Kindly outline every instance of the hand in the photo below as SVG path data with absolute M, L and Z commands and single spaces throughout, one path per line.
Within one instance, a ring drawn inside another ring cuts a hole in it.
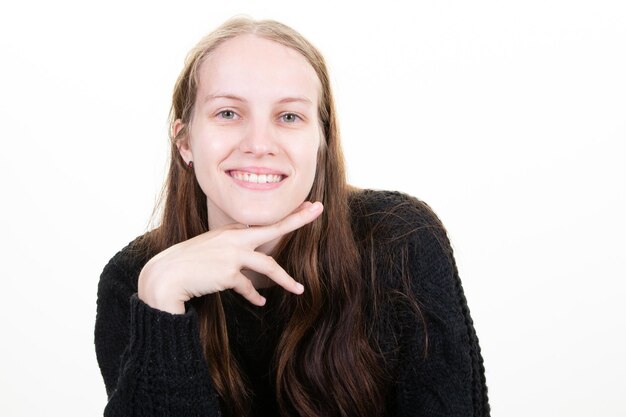
M 272 257 L 256 250 L 259 246 L 272 241 L 313 221 L 321 214 L 323 208 L 321 203 L 305 202 L 294 212 L 283 219 L 271 225 L 250 227 L 239 224 L 230 225 L 216 230 L 212 230 L 172 246 L 161 252 L 148 261 L 139 275 L 138 287 L 138 297 L 153 308 L 181 315 L 185 310 L 184 303 L 192 298 L 228 289 L 232 289 L 254 304 L 260 306 L 265 305 L 265 298 L 259 294 L 250 280 L 241 272 L 244 268 L 264 275 L 293 294 L 301 294 L 304 290 L 303 286 L 295 281 Z

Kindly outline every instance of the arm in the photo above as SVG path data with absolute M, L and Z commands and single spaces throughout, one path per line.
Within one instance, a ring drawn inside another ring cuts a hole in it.
M 128 248 L 117 254 L 104 269 L 99 283 L 96 325 L 96 350 L 109 398 L 105 416 L 134 415 L 167 416 L 171 415 L 208 416 L 219 415 L 219 404 L 200 345 L 198 318 L 193 310 L 186 310 L 186 302 L 194 298 L 232 288 L 255 305 L 263 305 L 265 300 L 257 291 L 250 279 L 242 273 L 244 269 L 263 274 L 284 288 L 296 294 L 302 294 L 304 287 L 287 274 L 273 258 L 260 251 L 263 246 L 316 219 L 324 209 L 320 203 L 304 202 L 297 210 L 274 224 L 254 227 L 234 224 L 206 232 L 169 247 L 150 258 L 140 250 Z
M 98 288 L 98 301 L 95 334 L 96 352 L 108 395 L 108 403 L 104 411 L 105 416 L 120 416 L 139 415 L 162 416 L 182 415 L 189 416 L 220 416 L 219 402 L 213 388 L 199 342 L 197 317 L 193 309 L 179 315 L 167 313 L 150 307 L 136 297 L 138 268 L 131 266 L 129 254 L 122 251 L 111 260 L 102 273 Z
M 411 278 L 409 290 L 419 303 L 422 318 L 405 308 L 399 310 L 401 333 L 398 382 L 396 388 L 396 410 L 398 416 L 489 416 L 489 408 L 482 356 L 454 259 L 452 250 L 443 225 L 426 204 L 417 201 L 416 228 L 408 240 L 408 266 Z M 426 328 L 427 338 L 423 337 Z

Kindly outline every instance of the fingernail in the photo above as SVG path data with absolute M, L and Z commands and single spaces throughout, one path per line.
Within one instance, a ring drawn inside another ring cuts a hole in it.
M 300 293 L 304 292 L 304 286 L 302 284 L 298 283 L 297 283 L 295 287 L 299 294 Z
M 266 298 L 265 298 L 261 296 L 260 301 L 260 306 L 264 306 L 266 303 Z
M 321 206 L 321 203 L 319 202 L 314 202 L 309 208 L 308 207 L 309 211 L 313 212 L 318 211 Z

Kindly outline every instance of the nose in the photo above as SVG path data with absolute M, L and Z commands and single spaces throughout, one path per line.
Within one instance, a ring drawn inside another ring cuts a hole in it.
M 271 123 L 261 120 L 251 120 L 239 145 L 239 149 L 244 153 L 255 156 L 274 155 L 278 154 L 278 147 L 275 135 Z

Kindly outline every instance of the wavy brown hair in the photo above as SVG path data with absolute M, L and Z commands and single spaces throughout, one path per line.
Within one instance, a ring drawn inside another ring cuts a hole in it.
M 322 202 L 325 208 L 321 218 L 285 236 L 272 254 L 288 273 L 303 282 L 307 290 L 303 295 L 296 297 L 277 292 L 279 317 L 287 317 L 274 356 L 276 396 L 282 415 L 325 416 L 378 416 L 384 413 L 385 375 L 381 355 L 366 324 L 366 308 L 371 308 L 372 298 L 362 274 L 361 262 L 352 231 L 348 204 L 350 192 L 346 179 L 333 98 L 325 62 L 318 50 L 296 31 L 276 21 L 255 21 L 245 18 L 236 18 L 228 21 L 200 41 L 190 53 L 175 86 L 170 117 L 171 123 L 179 119 L 185 124 L 175 137 L 171 133 L 171 157 L 168 175 L 161 198 L 161 225 L 143 238 L 147 248 L 154 253 L 208 231 L 208 219 L 206 199 L 192 171 L 187 168 L 178 151 L 177 142 L 187 139 L 187 128 L 193 116 L 198 84 L 198 70 L 207 56 L 224 42 L 242 34 L 251 34 L 277 42 L 301 53 L 313 67 L 321 83 L 321 88 L 318 110 L 323 142 L 318 154 L 316 174 L 308 200 Z M 192 300 L 199 314 L 201 341 L 206 357 L 221 360 L 208 360 L 210 374 L 226 414 L 240 416 L 249 414 L 251 400 L 244 375 L 230 350 L 223 303 L 224 294 L 214 293 Z

